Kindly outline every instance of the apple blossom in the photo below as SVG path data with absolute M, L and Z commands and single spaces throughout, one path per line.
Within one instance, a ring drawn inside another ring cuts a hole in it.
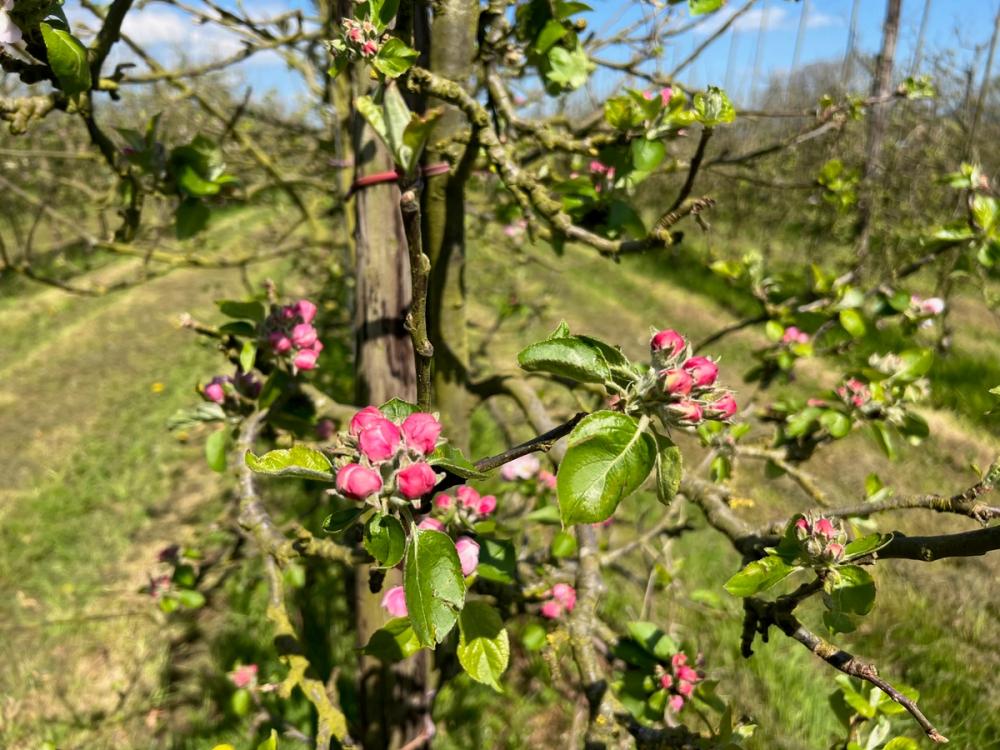
M 389 459 L 397 452 L 401 439 L 400 428 L 393 422 L 383 417 L 379 420 L 373 421 L 359 433 L 359 446 L 362 454 L 372 462 L 380 462 Z
M 430 492 L 434 487 L 438 480 L 431 466 L 426 463 L 420 462 L 409 465 L 398 472 L 397 477 L 398 486 L 402 494 L 409 499 L 416 499 Z
M 650 347 L 653 352 L 667 351 L 668 356 L 676 357 L 686 348 L 686 339 L 673 329 L 666 329 L 658 332 L 651 337 Z
M 402 430 L 408 445 L 426 455 L 432 453 L 435 448 L 442 429 L 441 423 L 431 414 L 419 412 L 408 416 L 402 423 Z
M 352 463 L 344 466 L 337 472 L 336 481 L 337 489 L 346 496 L 361 500 L 378 491 L 382 488 L 382 480 L 378 473 L 357 463 Z
M 395 586 L 387 590 L 383 596 L 381 606 L 385 609 L 387 613 L 393 617 L 406 617 L 408 614 L 405 598 L 405 593 L 402 586 Z
M 461 564 L 462 574 L 469 577 L 478 567 L 480 546 L 472 537 L 462 536 L 455 541 L 456 550 Z

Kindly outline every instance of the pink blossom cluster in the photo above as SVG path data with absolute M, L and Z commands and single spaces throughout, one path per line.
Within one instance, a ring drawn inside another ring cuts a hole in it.
M 945 310 L 946 304 L 944 300 L 937 297 L 933 297 L 924 299 L 917 295 L 911 295 L 911 304 L 917 314 L 923 316 L 934 316 L 942 314 Z
M 872 397 L 871 391 L 866 384 L 856 378 L 851 378 L 836 389 L 836 393 L 841 399 L 857 408 L 861 408 L 871 401 Z
M 478 569 L 480 546 L 472 537 L 462 535 L 455 540 L 455 546 L 463 576 L 471 576 Z M 405 589 L 401 586 L 395 586 L 386 590 L 380 604 L 391 617 L 408 617 L 408 611 L 405 599 Z M 427 517 L 417 527 L 423 530 L 431 530 L 445 532 L 444 525 L 435 519 Z
M 682 652 L 677 652 L 671 658 L 671 671 L 663 673 L 660 677 L 660 684 L 661 688 L 671 693 L 668 702 L 670 710 L 674 713 L 680 712 L 684 706 L 686 701 L 693 693 L 696 684 L 703 679 L 702 675 L 692 667 L 688 665 L 688 656 Z
M 650 90 L 643 92 L 643 97 L 648 101 L 654 100 L 658 94 L 662 106 L 667 106 L 672 98 L 672 89 L 669 87 L 664 87 L 658 92 Z
M 587 165 L 597 192 L 601 192 L 604 186 L 612 186 L 614 182 L 616 171 L 613 166 L 606 165 L 598 160 L 593 160 Z
M 227 675 L 234 686 L 241 689 L 246 688 L 253 688 L 257 683 L 259 667 L 255 664 L 239 665 Z
M 511 482 L 527 480 L 536 478 L 541 488 L 555 490 L 557 481 L 554 473 L 541 468 L 541 461 L 533 454 L 526 454 L 503 465 L 500 471 L 501 478 Z
M 576 602 L 576 590 L 568 584 L 558 583 L 545 593 L 546 600 L 540 608 L 540 614 L 544 617 L 550 619 L 557 619 L 574 609 Z
M 664 411 L 672 421 L 682 426 L 695 426 L 706 420 L 726 421 L 732 419 L 738 411 L 738 406 L 731 392 L 717 385 L 718 367 L 714 361 L 705 356 L 691 356 L 691 347 L 682 335 L 671 329 L 665 329 L 653 334 L 650 345 L 657 374 L 657 400 L 665 402 Z
M 810 342 L 810 337 L 808 333 L 802 331 L 795 326 L 788 326 L 784 332 L 781 341 L 785 344 L 806 344 Z
M 465 485 L 457 487 L 454 498 L 446 493 L 440 493 L 436 495 L 433 501 L 434 508 L 449 513 L 453 513 L 455 518 L 469 525 L 473 524 L 482 517 L 490 515 L 495 511 L 497 504 L 497 498 L 493 495 L 482 495 L 471 486 Z
M 251 373 L 244 373 L 239 368 L 234 376 L 221 375 L 213 377 L 211 381 L 202 388 L 202 395 L 207 400 L 221 405 L 225 403 L 227 398 L 237 393 L 254 400 L 259 396 L 262 386 L 261 382 Z
M 380 46 L 380 34 L 369 20 L 361 21 L 345 17 L 342 21 L 344 40 L 348 48 L 363 58 L 372 58 L 378 53 Z
M 504 227 L 504 234 L 511 239 L 516 239 L 521 237 L 525 234 L 528 224 L 526 219 L 521 218 L 514 221 Z
M 795 535 L 803 543 L 803 547 L 809 556 L 827 562 L 838 562 L 843 558 L 846 535 L 831 519 L 821 516 L 814 519 L 806 517 L 799 518 L 795 523 Z
M 265 322 L 265 335 L 272 350 L 276 355 L 290 357 L 295 370 L 311 370 L 316 368 L 319 355 L 324 347 L 318 336 L 318 332 L 312 324 L 317 311 L 316 305 L 307 300 L 301 300 L 292 305 L 282 306 L 274 311 Z
M 419 412 L 411 414 L 398 425 L 386 417 L 377 407 L 369 406 L 356 413 L 350 422 L 349 433 L 360 454 L 357 460 L 340 467 L 336 477 L 336 488 L 343 496 L 359 501 L 385 492 L 391 496 L 397 492 L 412 503 L 432 491 L 440 478 L 425 458 L 436 449 L 441 431 L 441 424 L 433 414 Z

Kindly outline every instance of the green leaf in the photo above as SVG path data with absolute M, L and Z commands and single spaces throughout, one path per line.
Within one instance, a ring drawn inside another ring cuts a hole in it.
M 721 88 L 709 85 L 705 92 L 700 92 L 693 97 L 693 106 L 698 120 L 707 128 L 711 128 L 719 124 L 732 122 L 735 118 L 735 110 L 728 96 Z
M 860 313 L 854 309 L 842 309 L 839 314 L 839 320 L 843 328 L 854 338 L 860 338 L 864 336 L 866 332 L 866 325 L 864 320 Z
M 798 566 L 791 565 L 776 555 L 769 555 L 761 559 L 751 562 L 726 582 L 723 587 L 732 595 L 739 597 L 747 597 L 770 588 L 797 570 Z
M 72 34 L 65 30 L 57 28 L 43 21 L 39 25 L 46 49 L 49 66 L 55 74 L 63 91 L 70 96 L 90 90 L 92 82 L 86 49 Z
M 839 686 L 844 699 L 849 706 L 857 713 L 865 718 L 873 718 L 876 714 L 876 709 L 864 695 L 855 689 L 853 681 L 846 675 L 838 675 L 835 680 Z
M 382 46 L 372 61 L 373 66 L 380 72 L 389 78 L 395 78 L 405 73 L 416 61 L 419 57 L 419 52 L 411 48 L 401 40 L 395 37 L 390 37 Z
M 187 198 L 180 203 L 175 214 L 175 234 L 178 241 L 190 238 L 201 232 L 208 224 L 211 212 L 208 206 L 203 202 L 194 198 Z
M 632 141 L 630 149 L 633 167 L 637 170 L 651 172 L 661 164 L 666 154 L 666 149 L 663 143 L 657 140 L 648 140 L 644 138 L 639 138 Z
M 868 614 L 875 605 L 876 591 L 874 581 L 868 572 L 859 566 L 847 565 L 832 569 L 824 582 L 824 602 L 830 610 L 860 615 Z
M 325 519 L 322 525 L 323 531 L 330 534 L 335 534 L 344 531 L 355 523 L 361 515 L 367 511 L 367 506 L 349 507 L 334 512 Z
M 203 607 L 206 600 L 202 593 L 193 589 L 181 589 L 176 592 L 175 595 L 178 602 L 187 609 L 197 609 Z
M 679 647 L 673 639 L 653 623 L 644 621 L 628 622 L 627 629 L 630 637 L 641 646 L 648 653 L 661 662 L 667 662 L 673 655 L 679 651 Z
M 611 371 L 607 360 L 601 347 L 581 337 L 569 335 L 547 338 L 528 346 L 518 354 L 518 364 L 524 369 L 530 372 L 544 371 L 579 382 L 604 383 L 611 379 Z
M 830 632 L 834 634 L 841 633 L 850 633 L 856 630 L 857 626 L 853 618 L 848 614 L 838 611 L 828 611 L 823 612 L 823 622 Z
M 898 456 L 891 436 L 885 423 L 881 421 L 873 421 L 870 425 L 871 432 L 877 444 L 889 459 L 895 460 Z
M 919 746 L 917 742 L 910 738 L 904 737 L 896 737 L 888 742 L 883 748 L 883 750 L 919 750 Z
M 476 570 L 477 575 L 481 578 L 503 584 L 512 584 L 516 582 L 517 576 L 517 555 L 512 542 L 479 535 L 478 540 L 480 545 L 479 556 L 479 564 Z
M 550 50 L 553 45 L 569 33 L 568 29 L 558 20 L 554 19 L 549 19 L 541 30 L 535 40 L 534 45 L 534 51 L 543 56 Z
M 409 175 L 413 175 L 419 165 L 420 159 L 429 137 L 434 124 L 443 112 L 439 108 L 425 112 L 422 116 L 414 113 L 403 132 L 403 144 L 409 155 L 409 163 L 403 165 Z
M 546 74 L 546 78 L 551 82 L 568 89 L 577 89 L 586 82 L 590 72 L 595 66 L 590 62 L 582 45 L 578 44 L 571 50 L 561 46 L 556 46 L 550 49 L 547 56 L 550 69 Z
M 256 340 L 248 340 L 243 343 L 240 355 L 240 365 L 244 373 L 249 373 L 253 368 L 256 360 L 257 348 L 257 344 Z
M 657 433 L 655 437 L 657 445 L 656 470 L 657 496 L 660 502 L 666 505 L 672 501 L 679 489 L 682 476 L 682 456 L 680 450 L 674 445 L 670 439 Z
M 911 382 L 925 375 L 930 369 L 934 362 L 934 351 L 928 347 L 920 349 L 911 349 L 900 352 L 899 356 L 902 363 L 901 368 L 894 374 L 894 379 L 904 382 Z
M 271 730 L 269 737 L 257 746 L 257 750 L 277 750 L 278 746 L 278 738 L 276 730 L 272 729 Z
M 428 463 L 436 468 L 443 469 L 465 479 L 480 479 L 487 478 L 487 474 L 476 469 L 473 463 L 465 457 L 461 450 L 449 443 L 445 443 L 435 449 L 428 458 Z
M 724 5 L 724 0 L 688 0 L 690 15 L 695 16 L 716 11 Z
M 523 520 L 533 523 L 548 524 L 561 524 L 559 509 L 555 506 L 549 505 L 545 505 L 527 514 Z
M 868 555 L 887 545 L 893 538 L 893 534 L 884 534 L 875 533 L 854 540 L 846 545 L 844 551 L 844 560 L 849 560 L 858 557 Z
M 205 448 L 205 454 L 208 465 L 213 471 L 220 473 L 225 471 L 227 464 L 227 450 L 229 443 L 229 430 L 224 428 L 211 433 L 206 441 Z
M 823 412 L 819 418 L 820 424 L 825 427 L 832 437 L 836 439 L 840 439 L 846 436 L 850 433 L 852 426 L 852 422 L 849 417 L 836 410 L 828 410 Z
M 393 618 L 381 628 L 375 631 L 367 644 L 363 647 L 362 652 L 388 663 L 401 661 L 419 651 L 422 647 L 407 617 Z
M 222 300 L 218 300 L 216 303 L 222 313 L 228 317 L 241 320 L 251 320 L 257 322 L 262 322 L 266 316 L 266 309 L 263 303 L 256 301 Z
M 509 661 L 509 637 L 498 612 L 490 605 L 481 601 L 470 601 L 465 606 L 459 618 L 459 643 L 457 651 L 460 663 L 467 673 L 475 680 L 502 692 L 498 679 L 506 669 Z
M 620 412 L 598 411 L 589 415 L 580 422 L 569 436 L 569 447 L 559 469 L 557 480 L 557 492 L 562 520 L 565 525 L 602 522 L 612 515 L 620 502 L 639 488 L 653 469 L 656 459 L 656 443 L 649 433 L 640 429 L 637 420 Z
M 236 690 L 231 697 L 230 701 L 230 705 L 234 714 L 240 717 L 244 717 L 249 714 L 252 704 L 252 699 L 249 691 L 244 688 Z M 217 750 L 217 748 L 212 749 Z
M 547 630 L 541 625 L 536 622 L 528 624 L 523 633 L 521 639 L 523 644 L 528 651 L 538 651 L 542 649 L 547 642 Z
M 550 548 L 552 556 L 556 558 L 567 558 L 576 554 L 577 548 L 577 542 L 574 534 L 565 530 L 561 530 L 555 534 L 551 543 Z
M 406 603 L 414 631 L 421 645 L 431 647 L 444 639 L 453 627 L 465 600 L 465 583 L 454 542 L 444 533 L 432 530 L 414 529 L 404 563 L 404 587 Z
M 372 20 L 375 22 L 379 29 L 383 29 L 390 25 L 396 16 L 399 5 L 399 0 L 369 0 L 372 13 Z
M 287 449 L 280 449 L 271 451 L 259 457 L 248 450 L 245 458 L 246 464 L 253 472 L 275 476 L 291 476 L 330 482 L 336 481 L 332 464 L 324 454 L 314 449 L 299 445 Z
M 386 418 L 398 424 L 412 414 L 420 411 L 417 405 L 397 398 L 393 398 L 380 406 L 379 409 Z
M 391 568 L 397 564 L 403 559 L 406 543 L 406 535 L 400 521 L 393 516 L 375 513 L 367 522 L 364 529 L 363 542 L 365 548 L 384 568 Z

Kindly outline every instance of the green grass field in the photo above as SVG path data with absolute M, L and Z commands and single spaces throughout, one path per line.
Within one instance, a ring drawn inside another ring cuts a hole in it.
M 219 362 L 211 349 L 173 323 L 182 311 L 210 321 L 214 299 L 243 293 L 242 281 L 236 273 L 180 271 L 136 289 L 101 298 L 72 297 L 53 289 L 24 287 L 0 302 L 0 452 L 6 463 L 0 502 L 0 748 L 27 750 L 49 740 L 61 750 L 76 748 L 210 748 L 220 740 L 249 747 L 244 730 L 215 701 L 239 644 L 265 661 L 268 638 L 253 575 L 230 580 L 197 616 L 169 627 L 140 589 L 163 544 L 189 540 L 227 517 L 226 485 L 201 462 L 201 435 L 182 443 L 164 427 L 173 411 L 195 402 L 194 383 L 214 375 Z M 883 674 L 919 688 L 922 705 L 959 749 L 1000 749 L 999 612 L 996 602 L 997 560 L 975 559 L 932 564 L 900 563 L 878 566 L 879 604 L 858 633 L 841 638 L 843 645 L 877 662 Z M 511 370 L 516 349 L 566 319 L 573 329 L 600 336 L 641 357 L 651 325 L 676 327 L 696 339 L 735 318 L 733 300 L 717 304 L 715 281 L 700 279 L 669 253 L 612 264 L 578 248 L 568 248 L 564 258 L 530 248 L 512 257 L 483 245 L 470 249 L 474 338 L 492 327 L 495 303 L 515 293 L 521 301 L 542 305 L 535 317 L 512 319 L 489 345 L 489 361 Z M 738 655 L 739 605 L 720 588 L 739 561 L 692 509 L 687 513 L 698 529 L 675 543 L 669 552 L 675 578 L 654 594 L 652 617 L 704 652 L 708 669 L 737 709 L 761 723 L 755 749 L 809 750 L 826 747 L 838 729 L 827 703 L 834 675 L 801 647 L 777 635 L 745 664 Z M 971 300 L 956 309 L 957 357 L 941 367 L 933 407 L 925 411 L 936 437 L 890 465 L 858 434 L 823 452 L 813 468 L 844 501 L 860 498 L 865 475 L 875 471 L 900 492 L 951 491 L 972 483 L 968 463 L 986 464 L 997 454 L 1000 441 L 975 412 L 981 402 L 964 391 L 982 381 L 1000 359 L 996 322 Z M 568 730 L 574 708 L 543 683 L 544 666 L 535 658 L 519 657 L 520 672 L 504 697 L 505 711 L 471 728 L 465 720 L 498 699 L 485 688 L 463 685 L 444 691 L 439 702 L 442 748 L 547 747 Z M 740 512 L 763 521 L 808 505 L 788 480 L 768 483 L 750 466 L 737 487 L 758 501 Z M 615 624 L 636 617 L 646 570 L 610 571 L 604 614 Z M 735 385 L 760 334 L 747 331 L 718 346 L 727 380 Z M 648 523 L 649 498 L 629 500 L 609 534 L 621 540 Z M 881 519 L 883 529 L 898 523 L 917 533 L 968 526 L 933 513 Z M 822 362 L 806 367 L 798 386 L 823 377 Z M 341 635 L 331 660 L 351 658 L 345 635 Z M 93 273 L 117 274 L 116 264 Z M 898 726 L 918 738 L 904 719 Z M 693 461 L 698 449 L 684 446 Z

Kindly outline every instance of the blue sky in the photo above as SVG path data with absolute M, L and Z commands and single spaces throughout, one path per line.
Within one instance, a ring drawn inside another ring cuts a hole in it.
M 679 77 L 688 85 L 727 84 L 736 103 L 746 103 L 751 90 L 758 33 L 765 22 L 758 88 L 771 74 L 788 72 L 793 60 L 796 34 L 805 3 L 788 0 L 758 0 L 753 10 L 743 16 Z M 168 62 L 182 57 L 199 62 L 233 53 L 240 48 L 239 39 L 229 32 L 209 25 L 194 26 L 173 7 L 153 2 L 129 16 L 125 29 L 158 57 Z M 932 0 L 925 45 L 924 59 L 951 48 L 959 60 L 970 60 L 977 45 L 982 48 L 988 41 L 1000 0 Z M 853 0 L 811 0 L 799 64 L 828 59 L 840 60 L 846 47 Z M 241 74 L 259 95 L 275 90 L 285 101 L 294 99 L 302 83 L 274 53 L 263 53 L 240 65 Z M 709 18 L 695 30 L 669 39 L 660 66 L 668 71 L 742 5 L 745 0 L 728 0 L 726 8 Z M 857 48 L 870 54 L 878 50 L 886 0 L 860 0 Z M 621 25 L 639 16 L 648 3 L 592 0 L 593 12 L 585 15 L 592 29 Z M 897 61 L 897 73 L 909 70 L 925 0 L 903 0 L 902 23 Z M 252 15 L 264 16 L 295 8 L 307 8 L 310 4 L 302 0 L 246 0 L 243 4 Z M 72 19 L 88 20 L 89 15 L 69 0 L 67 7 Z M 222 6 L 235 7 L 233 0 L 223 0 Z M 727 79 L 727 65 L 731 55 L 733 62 Z

